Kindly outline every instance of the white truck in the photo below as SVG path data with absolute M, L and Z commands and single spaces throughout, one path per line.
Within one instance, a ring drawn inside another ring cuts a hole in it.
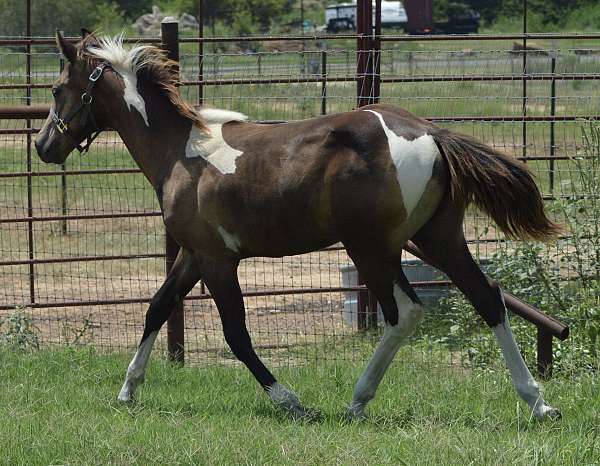
M 343 3 L 327 6 L 325 10 L 325 20 L 328 32 L 336 32 L 342 30 L 356 30 L 356 1 L 351 2 Z M 383 27 L 405 27 L 408 20 L 402 1 L 398 0 L 390 1 L 381 1 L 381 21 Z M 375 8 L 373 4 L 373 20 L 375 23 Z

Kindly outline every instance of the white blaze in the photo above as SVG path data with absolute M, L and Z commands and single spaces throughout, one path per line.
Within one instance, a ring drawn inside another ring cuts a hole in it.
M 397 178 L 401 191 L 405 208 L 409 217 L 418 203 L 432 174 L 433 166 L 436 157 L 440 155 L 439 150 L 432 136 L 425 134 L 411 141 L 395 134 L 386 124 L 381 114 L 372 110 L 364 110 L 377 116 L 387 137 L 390 153 L 397 172 Z

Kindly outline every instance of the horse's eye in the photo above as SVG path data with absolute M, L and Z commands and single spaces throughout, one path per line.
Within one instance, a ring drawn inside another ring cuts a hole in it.
M 60 91 L 60 89 L 56 87 L 53 87 L 51 90 L 53 97 L 55 97 L 55 98 L 59 95 Z

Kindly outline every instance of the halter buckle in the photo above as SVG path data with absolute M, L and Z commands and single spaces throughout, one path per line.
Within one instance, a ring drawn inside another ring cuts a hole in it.
M 82 102 L 86 105 L 90 105 L 93 99 L 93 96 L 88 94 L 87 92 L 84 92 L 81 97 Z
M 101 76 L 103 72 L 104 68 L 104 67 L 101 66 L 97 66 L 90 75 L 89 77 L 89 81 L 94 82 L 96 82 Z

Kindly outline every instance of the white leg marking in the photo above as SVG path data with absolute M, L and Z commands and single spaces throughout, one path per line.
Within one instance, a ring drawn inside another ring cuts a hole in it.
M 301 417 L 307 415 L 306 411 L 300 402 L 296 394 L 278 382 L 275 382 L 274 384 L 267 388 L 267 394 L 272 401 L 294 415 L 300 416 Z
M 500 346 L 509 371 L 515 388 L 517 392 L 523 400 L 527 402 L 536 417 L 539 418 L 549 417 L 553 418 L 559 416 L 559 411 L 546 404 L 541 395 L 539 386 L 531 374 L 524 361 L 515 340 L 508 321 L 508 317 L 506 315 L 504 322 L 493 327 L 493 331 Z
M 349 416 L 353 418 L 361 418 L 365 416 L 365 408 L 369 401 L 374 398 L 377 389 L 384 375 L 401 345 L 412 332 L 422 317 L 422 307 L 411 300 L 398 285 L 394 285 L 394 296 L 398 310 L 398 324 L 394 326 L 386 324 L 383 336 L 366 368 L 356 384 L 353 399 L 348 409 Z
M 128 367 L 125 381 L 118 396 L 118 400 L 126 402 L 131 401 L 133 395 L 138 385 L 143 382 L 147 363 L 154 343 L 158 334 L 158 330 L 150 334 L 141 344 L 138 349 Z
M 235 252 L 239 252 L 241 245 L 239 238 L 234 234 L 227 232 L 221 225 L 217 229 L 223 240 L 227 248 Z
M 401 136 L 397 136 L 386 124 L 381 114 L 372 110 L 364 110 L 377 116 L 387 137 L 390 153 L 397 172 L 397 178 L 401 191 L 405 208 L 409 217 L 419 201 L 432 175 L 433 165 L 436 159 L 440 155 L 439 150 L 432 136 L 427 134 L 410 141 Z
M 235 160 L 244 153 L 243 152 L 233 148 L 225 142 L 222 135 L 221 124 L 209 125 L 210 135 L 203 132 L 195 126 L 192 127 L 186 146 L 186 157 L 189 158 L 201 157 L 211 164 L 223 174 L 230 174 L 235 173 L 236 169 Z

